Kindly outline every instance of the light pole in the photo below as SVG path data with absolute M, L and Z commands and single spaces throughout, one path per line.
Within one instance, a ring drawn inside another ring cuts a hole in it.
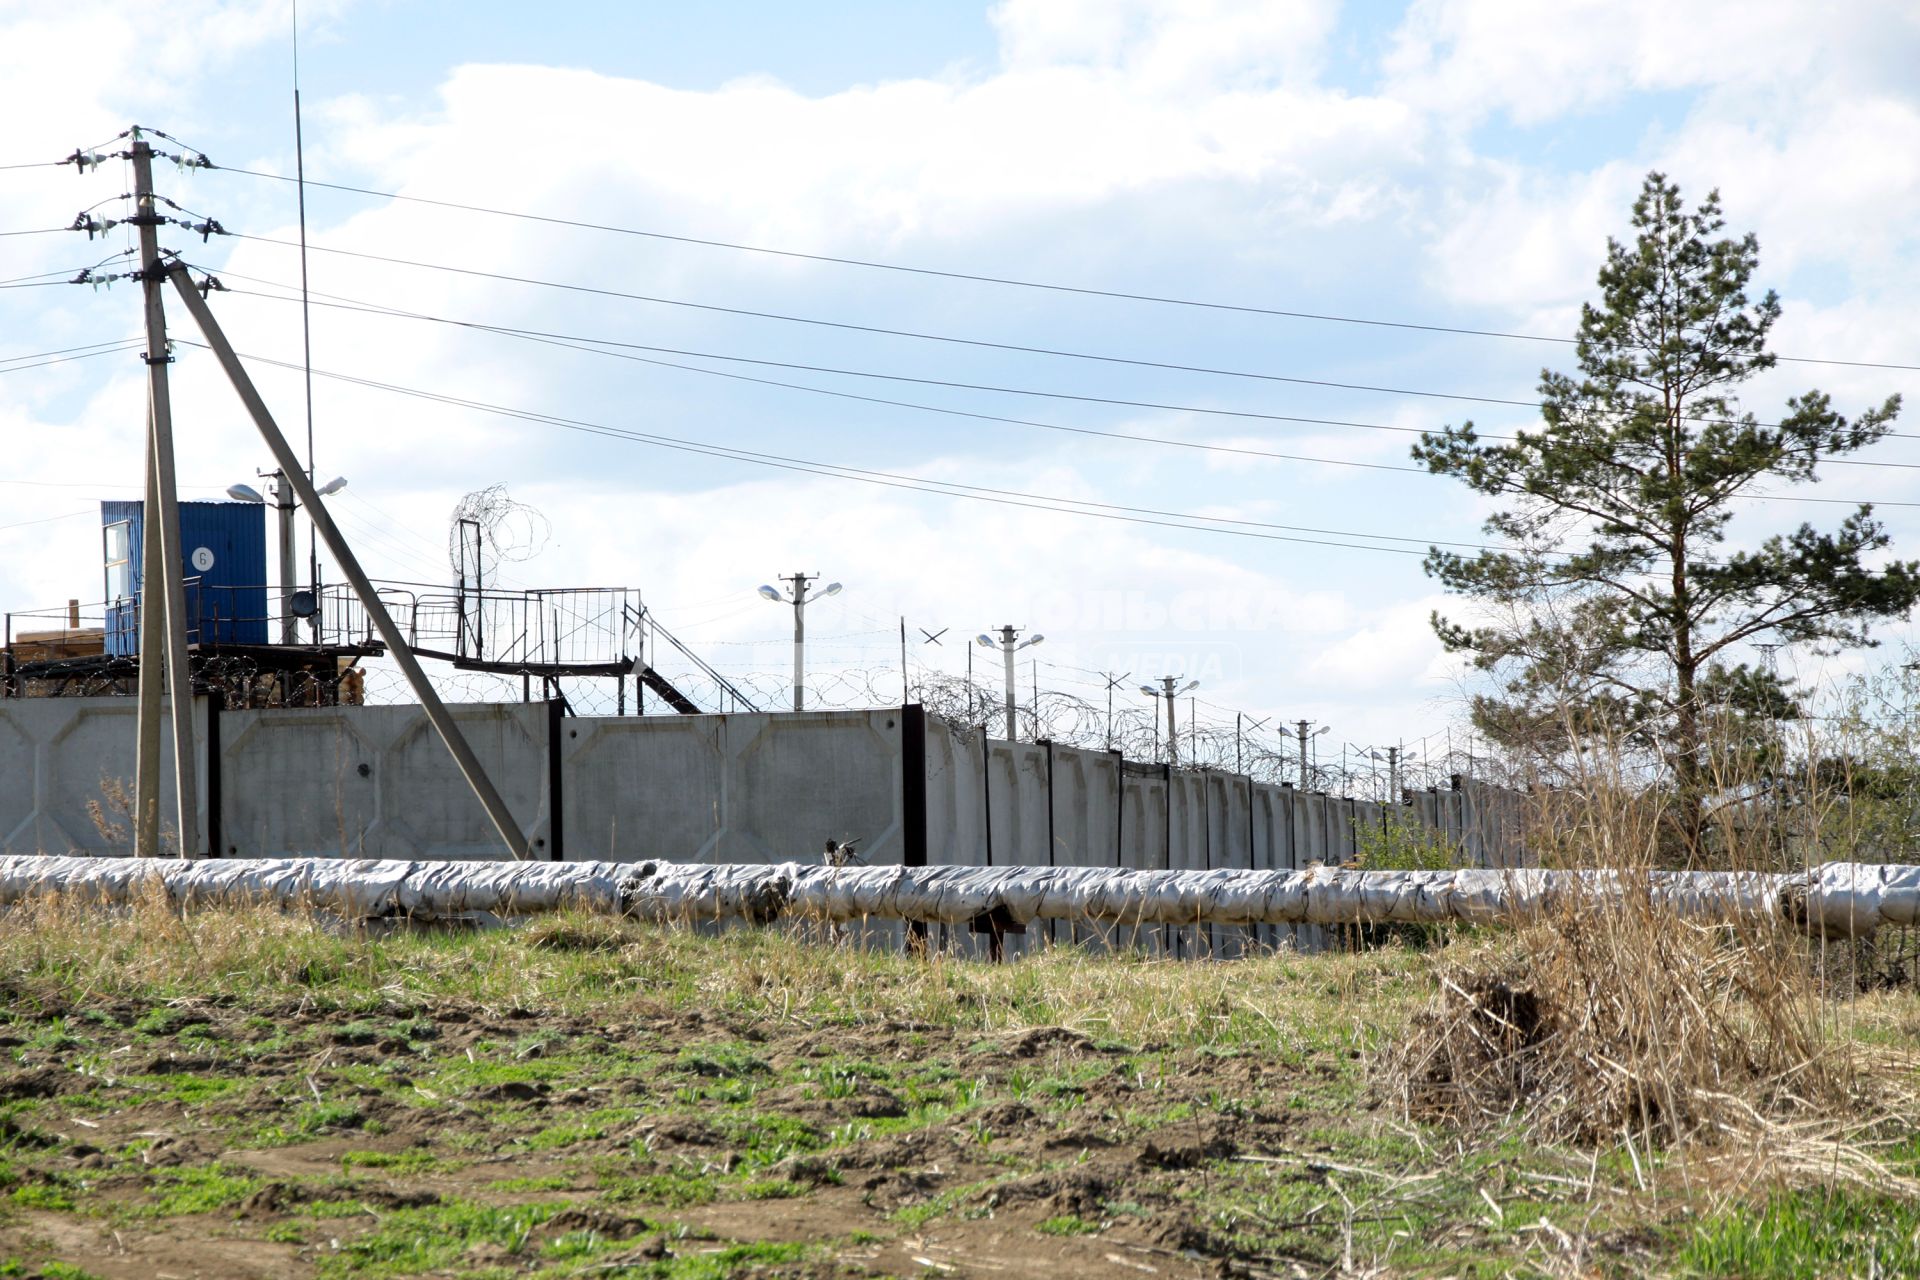
M 1399 803 L 1401 766 L 1417 758 L 1417 752 L 1407 752 L 1397 745 L 1386 747 L 1386 759 L 1388 764 L 1389 780 L 1388 803 Z
M 791 584 L 789 591 L 785 595 L 770 585 L 762 585 L 756 589 L 760 595 L 773 602 L 791 602 L 794 612 L 794 641 L 793 710 L 798 713 L 804 709 L 804 608 L 811 599 L 828 597 L 838 594 L 843 588 L 840 582 L 829 583 L 825 588 L 809 593 L 809 584 L 817 581 L 819 576 L 796 573 L 777 580 Z
M 1303 719 L 1296 722 L 1299 756 L 1299 790 L 1303 793 L 1309 789 L 1309 754 L 1310 738 L 1309 731 L 1312 721 Z M 1329 726 L 1323 726 L 1311 733 L 1311 738 L 1316 738 L 1328 732 Z
M 1199 680 L 1190 681 L 1183 687 L 1175 688 L 1178 676 L 1162 677 L 1162 688 L 1157 689 L 1150 685 L 1139 685 L 1140 692 L 1150 697 L 1164 699 L 1167 713 L 1169 764 L 1178 765 L 1176 710 L 1177 695 L 1199 688 Z
M 295 493 L 281 470 L 256 472 L 258 476 L 273 480 L 272 501 L 248 484 L 234 484 L 227 489 L 228 496 L 238 501 L 275 506 L 278 518 L 279 583 L 281 630 L 281 644 L 297 644 L 298 616 L 295 609 L 295 543 L 294 518 L 297 507 Z M 316 491 L 321 496 L 330 496 L 346 487 L 347 481 L 342 477 L 336 477 Z M 312 603 L 317 612 L 318 602 L 316 598 Z
M 1003 654 L 1005 678 L 1004 710 L 1006 739 L 1010 742 L 1017 740 L 1016 689 L 1015 655 L 1019 650 L 1043 643 L 1044 635 L 1036 634 L 1016 643 L 1018 629 L 1011 625 L 1004 625 L 999 630 L 999 639 L 985 632 L 976 637 L 976 644 L 984 648 L 1000 647 Z

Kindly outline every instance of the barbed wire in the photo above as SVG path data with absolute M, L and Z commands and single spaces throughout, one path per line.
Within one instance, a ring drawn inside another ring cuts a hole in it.
M 484 589 L 496 579 L 500 563 L 526 561 L 539 553 L 551 535 L 551 523 L 541 510 L 511 498 L 503 482 L 464 495 L 452 513 L 449 525 L 448 562 L 457 580 L 463 580 L 471 571 L 476 579 L 467 585 Z M 471 531 L 470 540 L 463 538 L 463 529 Z
M 1229 719 L 1181 717 L 1177 751 L 1169 751 L 1160 709 L 1116 702 L 1110 713 L 1106 699 L 1044 688 L 1015 705 L 1015 740 L 1116 753 L 1133 762 L 1223 771 L 1265 782 L 1371 801 L 1390 801 L 1395 778 L 1381 759 L 1317 759 L 1311 752 L 1303 773 L 1295 739 L 1275 730 L 1251 731 Z M 917 703 L 931 714 L 957 726 L 984 727 L 992 738 L 1004 738 L 1004 690 L 961 676 L 922 670 L 903 681 L 898 667 L 811 669 L 806 678 L 806 705 L 811 710 L 867 710 Z M 561 697 L 576 716 L 601 716 L 667 713 L 671 710 L 657 693 L 642 688 L 636 678 L 520 675 L 462 671 L 435 664 L 429 670 L 436 689 L 449 701 L 505 703 Z M 703 712 L 781 710 L 792 706 L 791 673 L 725 672 L 726 688 L 713 676 L 691 669 L 671 669 L 659 673 Z M 1396 771 L 1401 792 L 1449 788 L 1456 777 L 1486 778 L 1489 764 L 1485 757 L 1444 744 L 1406 760 Z M 414 696 L 397 670 L 378 659 L 367 664 L 364 686 L 368 704 L 412 702 Z

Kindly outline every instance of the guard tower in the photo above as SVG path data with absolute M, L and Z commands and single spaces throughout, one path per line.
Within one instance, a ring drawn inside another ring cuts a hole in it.
M 183 562 L 178 568 L 185 587 L 188 643 L 200 645 L 266 645 L 269 637 L 268 576 L 264 507 L 242 502 L 183 501 L 179 505 Z M 144 504 L 138 501 L 102 501 L 105 602 L 104 648 L 107 655 L 125 657 L 138 655 L 144 545 Z

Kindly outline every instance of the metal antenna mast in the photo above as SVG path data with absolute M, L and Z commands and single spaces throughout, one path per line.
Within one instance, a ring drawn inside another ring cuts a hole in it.
M 313 401 L 306 213 L 305 204 L 303 132 L 299 76 L 298 26 L 297 0 L 292 5 L 293 86 L 294 118 L 296 134 L 296 183 L 299 229 L 303 353 L 303 371 L 305 382 L 306 452 L 307 475 L 310 482 L 314 479 L 315 438 Z M 318 533 L 310 524 L 310 567 L 309 588 L 319 597 Z M 310 620 L 314 640 L 318 644 L 322 613 L 317 608 Z
M 168 351 L 162 295 L 163 276 L 158 247 L 150 146 L 135 128 L 129 158 L 134 169 L 136 209 L 131 221 L 138 226 L 145 314 L 149 400 L 146 491 L 143 524 L 143 573 L 140 590 L 140 642 L 135 801 L 135 856 L 159 856 L 158 798 L 160 781 L 162 668 L 169 697 L 173 736 L 179 853 L 186 858 L 201 852 L 197 820 L 197 776 L 192 721 L 193 705 L 187 646 L 185 596 L 167 368 L 172 359 Z

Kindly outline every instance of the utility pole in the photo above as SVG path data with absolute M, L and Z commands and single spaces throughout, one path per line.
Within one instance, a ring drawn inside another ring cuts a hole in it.
M 299 613 L 295 606 L 295 598 L 300 589 L 294 579 L 297 548 L 294 517 L 296 509 L 295 493 L 282 469 L 255 473 L 260 477 L 274 480 L 271 505 L 277 510 L 279 536 L 281 644 L 292 646 L 299 642 Z M 468 628 L 465 601 L 465 572 L 463 564 L 460 581 L 456 586 L 460 619 L 460 648 L 464 656 Z M 238 483 L 226 489 L 228 496 L 239 501 L 266 505 L 269 499 L 250 486 Z M 318 641 L 319 591 L 317 567 L 309 581 L 312 604 L 311 616 L 316 624 L 314 635 Z M 322 497 L 330 496 L 346 486 L 346 479 L 337 477 L 315 491 Z M 318 566 L 316 549 L 312 564 Z M 477 657 L 479 645 L 476 639 L 475 648 Z M 462 520 L 462 525 L 474 522 Z
M 158 245 L 150 145 L 135 130 L 129 156 L 134 170 L 136 210 L 130 221 L 138 226 L 145 314 L 149 402 L 147 451 L 147 486 L 144 509 L 136 766 L 135 854 L 144 857 L 159 856 L 158 808 L 162 677 L 171 701 L 179 852 L 185 858 L 200 853 L 197 820 L 197 776 L 192 728 L 192 692 L 186 636 L 186 611 L 167 367 L 172 358 L 168 351 L 162 294 L 164 279 Z M 162 596 L 157 608 L 154 596 L 156 586 Z
M 1236 732 L 1235 736 L 1236 754 L 1236 772 L 1245 777 L 1246 771 L 1244 767 L 1243 752 L 1242 723 L 1245 718 L 1244 713 L 1236 712 Z M 1252 728 L 1257 731 L 1266 725 L 1273 718 L 1269 716 L 1252 722 Z
M 514 859 L 530 857 L 528 841 L 453 718 L 342 535 L 321 502 L 320 496 L 273 418 L 207 304 L 196 289 L 185 267 L 176 262 L 167 273 L 269 448 L 284 478 L 290 483 L 332 559 L 349 582 L 436 731 L 442 739 Z
M 1002 651 L 1004 666 L 1004 708 L 1006 741 L 1017 741 L 1017 680 L 1015 654 L 1020 650 L 1042 643 L 1045 636 L 1036 634 L 1023 641 L 1017 641 L 1019 630 L 1010 624 L 1000 627 L 998 639 L 984 632 L 976 637 L 976 643 L 983 648 L 999 647 Z
M 790 601 L 794 610 L 793 671 L 793 710 L 800 713 L 804 708 L 804 608 L 812 598 L 824 598 L 837 594 L 844 588 L 837 581 L 813 594 L 809 594 L 809 584 L 816 582 L 821 575 L 808 575 L 797 573 L 777 580 L 792 584 L 786 597 L 772 586 L 764 585 L 758 588 L 759 594 L 773 602 Z
M 1107 725 L 1106 746 L 1109 753 L 1115 749 L 1114 738 L 1114 689 L 1129 676 L 1130 672 L 1116 676 L 1109 673 L 1102 673 L 1106 682 L 1107 704 Z
M 1311 722 L 1307 720 L 1296 721 L 1299 752 L 1299 789 L 1303 792 L 1309 789 L 1310 771 L 1309 752 L 1311 742 L 1329 731 L 1330 726 L 1323 726 L 1309 734 Z
M 278 519 L 280 570 L 281 642 L 286 645 L 298 644 L 298 625 L 293 606 L 295 562 L 295 502 L 292 490 L 283 473 L 277 470 L 269 474 L 275 481 L 273 497 Z
M 1400 756 L 1401 748 L 1397 745 L 1387 747 L 1389 770 L 1389 780 L 1388 803 L 1398 803 L 1400 794 L 1399 777 Z
M 1157 689 L 1150 685 L 1139 686 L 1140 690 L 1149 697 L 1164 699 L 1167 710 L 1167 721 L 1169 765 L 1178 765 L 1176 706 L 1177 696 L 1198 688 L 1198 680 L 1191 681 L 1182 688 L 1176 689 L 1176 684 L 1180 677 L 1176 676 L 1162 677 L 1162 688 Z

